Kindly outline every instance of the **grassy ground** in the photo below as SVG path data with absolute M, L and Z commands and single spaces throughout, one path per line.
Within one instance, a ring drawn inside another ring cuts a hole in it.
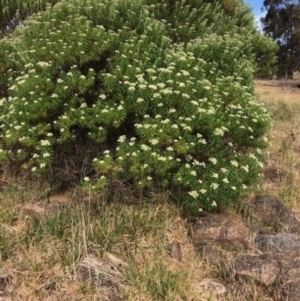
M 22 209 L 25 203 L 35 203 L 37 199 L 46 188 L 34 186 L 12 186 L 6 181 L 0 196 L 0 223 L 1 227 L 0 238 L 0 300 L 14 300 L 105 300 L 107 291 L 98 289 L 97 282 L 83 282 L 78 279 L 77 268 L 82 258 L 89 254 L 100 257 L 107 252 L 111 253 L 128 264 L 123 280 L 127 288 L 121 300 L 204 300 L 209 300 L 207 292 L 199 293 L 194 285 L 205 276 L 207 269 L 197 256 L 192 246 L 188 240 L 186 230 L 177 208 L 166 201 L 166 197 L 162 196 L 160 202 L 129 205 L 119 203 L 107 204 L 102 200 L 96 204 L 91 201 L 79 199 L 68 194 L 53 195 L 50 199 L 50 203 L 60 203 L 61 207 L 57 214 L 45 221 L 40 222 L 27 216 L 22 215 Z M 166 250 L 169 244 L 174 241 L 180 242 L 183 257 L 181 263 L 171 259 Z M 4 289 L 1 294 L 1 273 L 10 275 L 3 285 Z
M 297 87 L 298 81 L 261 81 L 257 81 L 256 90 L 267 107 L 272 114 L 273 125 L 271 133 L 272 137 L 272 143 L 269 149 L 270 154 L 265 163 L 265 180 L 262 189 L 267 193 L 278 196 L 295 210 L 299 212 L 300 208 L 299 202 L 300 192 L 299 186 L 300 176 L 299 170 L 300 166 L 300 91 Z
M 122 300 L 150 301 L 157 300 L 184 300 L 188 301 L 217 300 L 207 292 L 199 292 L 197 285 L 202 278 L 215 278 L 225 283 L 229 268 L 226 262 L 218 259 L 208 262 L 200 259 L 189 240 L 178 208 L 168 203 L 166 195 L 157 196 L 155 202 L 129 205 L 120 203 L 106 204 L 105 199 L 95 201 L 88 198 L 83 199 L 69 192 L 53 195 L 48 199 L 42 196 L 47 194 L 47 188 L 42 185 L 27 183 L 17 183 L 9 179 L 1 179 L 0 208 L 0 300 L 14 301 L 39 300 L 105 300 L 107 292 L 99 290 L 98 281 L 82 282 L 78 277 L 77 268 L 82 259 L 89 253 L 101 258 L 107 251 L 127 263 L 123 280 L 127 288 L 123 294 Z M 299 183 L 300 154 L 300 89 L 294 88 L 295 82 L 257 81 L 256 90 L 273 115 L 272 144 L 269 149 L 270 153 L 265 163 L 265 180 L 259 192 L 271 194 L 280 197 L 296 211 L 300 212 L 298 200 L 300 195 Z M 238 284 L 230 290 L 222 300 L 260 301 L 269 300 L 264 291 L 252 283 L 242 286 Z M 22 214 L 22 209 L 25 204 L 38 202 L 59 204 L 60 208 L 57 214 L 42 222 Z M 167 248 L 174 240 L 181 244 L 182 261 L 178 262 L 168 255 Z

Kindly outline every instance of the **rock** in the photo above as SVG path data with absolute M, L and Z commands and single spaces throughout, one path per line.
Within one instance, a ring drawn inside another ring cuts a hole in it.
M 300 250 L 300 242 L 295 235 L 286 233 L 279 233 L 275 234 L 258 234 L 255 239 L 255 244 L 258 249 L 263 252 L 275 252 L 293 250 Z
M 258 196 L 251 202 L 246 210 L 246 214 L 251 220 L 255 220 L 260 223 L 261 227 L 270 227 L 277 232 L 279 230 L 284 230 L 288 232 L 296 233 L 300 232 L 300 221 L 293 212 L 278 199 L 278 198 L 266 195 L 267 196 Z M 250 222 L 253 223 L 253 221 Z
M 167 246 L 167 251 L 171 258 L 179 262 L 181 262 L 182 258 L 182 255 L 180 243 L 176 241 L 173 241 L 172 243 Z
M 263 170 L 263 173 L 266 179 L 272 182 L 279 182 L 283 181 L 287 174 L 287 172 L 281 168 L 277 167 L 268 167 Z
M 292 251 L 288 252 L 280 252 L 264 254 L 258 256 L 252 255 L 245 255 L 240 257 L 235 260 L 232 266 L 232 276 L 234 276 L 241 281 L 246 278 L 266 286 L 268 288 L 269 292 L 281 296 L 275 300 L 284 301 L 299 301 L 300 291 L 300 251 Z
M 99 284 L 102 293 L 104 292 L 109 293 L 108 300 L 111 300 L 112 298 L 116 298 L 116 294 L 125 291 L 124 279 L 123 272 L 124 274 L 124 269 L 128 265 L 112 254 L 108 253 L 105 253 L 102 259 L 100 259 L 93 255 L 89 254 L 84 258 L 79 265 L 77 272 L 78 274 L 78 278 L 82 281 L 95 281 Z
M 201 259 L 207 262 L 214 262 L 219 261 L 217 262 L 226 261 L 226 251 L 219 247 L 212 244 L 206 244 L 206 245 L 198 247 L 197 249 Z
M 59 204 L 53 204 L 38 202 L 39 203 L 31 204 L 27 204 L 24 206 L 22 211 L 23 215 L 28 216 L 39 221 L 40 222 L 44 222 L 49 219 L 52 218 L 59 212 L 60 206 Z
M 202 280 L 198 283 L 197 288 L 198 291 L 202 291 L 204 289 L 208 291 L 214 295 L 218 297 L 219 297 L 225 294 L 226 293 L 226 289 L 224 285 L 220 284 L 220 283 L 213 279 L 206 278 Z
M 233 269 L 234 276 L 240 279 L 249 278 L 267 286 L 274 284 L 277 279 L 280 272 L 280 266 L 276 260 L 271 255 L 265 254 L 258 256 L 246 255 L 239 258 L 234 261 Z
M 233 216 L 218 214 L 205 214 L 205 216 L 201 217 L 189 225 L 189 233 L 191 237 L 193 242 L 195 246 L 200 246 L 208 242 L 214 242 L 218 244 L 223 247 L 244 247 L 248 245 L 249 235 L 250 237 L 249 231 L 244 224 L 239 216 Z

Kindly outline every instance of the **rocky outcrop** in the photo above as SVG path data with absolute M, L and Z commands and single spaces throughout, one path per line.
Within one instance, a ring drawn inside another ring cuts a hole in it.
M 232 267 L 232 271 L 235 278 L 243 282 L 250 279 L 262 285 L 266 286 L 272 296 L 273 294 L 279 290 L 279 300 L 299 301 L 300 293 L 300 250 L 290 252 L 280 252 L 264 254 L 256 256 L 246 255 L 240 257 L 234 260 Z
M 277 198 L 270 196 L 256 196 L 241 214 L 216 214 L 206 213 L 196 218 L 190 218 L 186 223 L 187 231 L 203 263 L 207 263 L 216 274 L 206 275 L 204 279 L 195 279 L 195 292 L 200 294 L 204 291 L 209 293 L 213 300 L 240 300 L 238 296 L 243 296 L 244 300 L 256 300 L 255 291 L 244 298 L 245 293 L 244 288 L 249 286 L 252 282 L 255 289 L 260 288 L 267 296 L 265 300 L 280 301 L 300 301 L 300 218 Z M 100 258 L 89 253 L 82 259 L 77 268 L 77 279 L 81 281 L 92 281 L 100 291 L 103 300 L 112 301 L 117 301 L 127 290 L 125 278 L 127 264 L 112 254 L 106 253 Z M 54 217 L 59 211 L 61 204 L 36 203 L 23 206 L 23 214 L 37 220 L 42 223 Z M 186 261 L 183 242 L 170 239 L 166 247 L 166 251 L 174 262 L 179 265 Z M 10 290 L 10 277 L 7 273 L 0 277 L 0 285 L 4 291 Z M 9 236 L 15 229 L 1 225 L 2 232 Z M 239 290 L 238 294 L 234 295 Z
M 252 282 L 264 289 L 273 301 L 300 301 L 300 235 L 300 220 L 292 211 L 277 198 L 270 196 L 257 196 L 248 205 L 242 216 L 238 215 L 208 214 L 188 222 L 189 234 L 202 259 L 211 262 L 218 261 L 218 265 L 228 266 L 228 273 L 224 278 L 228 291 L 232 285 L 236 288 L 236 280 L 240 283 L 237 289 L 242 289 L 244 283 Z M 228 256 L 228 251 L 240 250 L 234 253 L 230 252 L 235 256 Z M 218 280 L 213 280 L 220 284 Z

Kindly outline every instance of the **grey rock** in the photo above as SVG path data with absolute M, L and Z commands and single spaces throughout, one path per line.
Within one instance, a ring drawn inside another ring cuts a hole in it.
M 249 226 L 251 229 L 251 224 L 255 224 L 255 221 L 259 223 L 260 228 L 267 227 L 272 229 L 276 232 L 280 232 L 285 231 L 289 232 L 296 233 L 300 232 L 300 221 L 298 217 L 285 205 L 277 198 L 272 196 L 264 195 L 266 196 L 257 196 L 249 205 L 246 209 L 246 215 L 250 221 Z
M 281 252 L 292 250 L 300 250 L 300 241 L 298 240 L 296 235 L 285 233 L 278 233 L 276 234 L 258 234 L 255 239 L 255 244 L 258 249 L 263 252 L 276 252 L 283 251 Z
M 217 246 L 212 243 L 213 244 L 207 244 L 203 246 L 199 246 L 197 249 L 199 256 L 200 254 L 201 259 L 207 262 L 212 262 L 219 261 L 217 262 L 226 261 L 226 256 L 227 252 L 220 247 Z
M 106 252 L 103 257 L 104 258 L 99 258 L 89 253 L 85 258 L 83 258 L 78 267 L 77 273 L 79 280 L 84 281 L 92 281 L 96 282 L 99 286 L 99 290 L 104 301 L 115 301 L 120 300 L 119 294 L 125 291 L 126 287 L 124 279 L 124 270 L 127 266 L 127 264 L 112 254 Z
M 91 254 L 89 254 L 83 259 L 79 265 L 78 270 L 78 275 L 81 281 L 85 281 L 89 280 L 93 278 L 99 278 L 101 275 L 118 278 L 122 278 L 122 274 L 121 269 L 126 265 L 121 260 L 109 253 L 104 253 L 107 258 L 101 259 Z
M 256 256 L 248 255 L 242 256 L 234 261 L 233 268 L 232 270 L 235 277 L 239 279 L 245 279 L 249 278 L 267 286 L 273 285 L 277 279 L 281 270 L 280 266 L 276 260 L 270 254 L 264 254 L 266 255 Z

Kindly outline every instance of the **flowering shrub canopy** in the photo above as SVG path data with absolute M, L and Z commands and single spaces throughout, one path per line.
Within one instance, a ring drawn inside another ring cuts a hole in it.
M 3 168 L 9 163 L 17 164 L 35 174 L 51 174 L 54 178 L 59 169 L 69 170 L 71 166 L 78 171 L 74 179 L 83 181 L 83 186 L 94 191 L 103 189 L 115 179 L 130 183 L 139 189 L 147 189 L 154 186 L 169 189 L 193 210 L 211 209 L 229 202 L 243 195 L 247 188 L 258 180 L 263 152 L 268 140 L 264 137 L 269 125 L 269 115 L 253 93 L 254 58 L 253 45 L 259 40 L 267 45 L 272 43 L 254 30 L 253 19 L 246 7 L 240 1 L 230 1 L 235 4 L 229 14 L 225 1 L 180 0 L 173 5 L 169 1 L 139 0 L 63 0 L 28 18 L 11 34 L 0 40 L 0 49 L 5 59 L 0 61 L 0 68 L 7 70 L 6 76 L 0 78 L 0 86 L 5 86 L 8 92 L 0 101 L 1 118 L 0 147 L 0 158 Z M 68 160 L 75 152 L 80 159 L 75 162 Z

